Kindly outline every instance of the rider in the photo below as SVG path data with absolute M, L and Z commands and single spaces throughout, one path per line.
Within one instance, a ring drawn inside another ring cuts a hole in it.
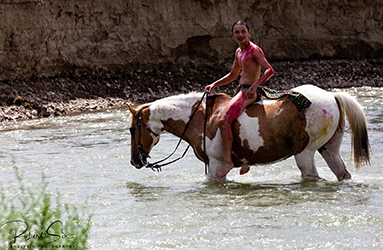
M 238 43 L 239 47 L 235 53 L 235 59 L 230 72 L 222 78 L 207 86 L 206 86 L 205 90 L 209 92 L 215 88 L 229 83 L 236 80 L 241 70 L 242 70 L 239 86 L 240 91 L 231 100 L 225 108 L 221 118 L 220 117 L 219 125 L 221 130 L 224 147 L 224 158 L 222 166 L 218 171 L 215 177 L 220 178 L 225 177 L 230 170 L 234 167 L 231 157 L 232 149 L 233 137 L 231 125 L 234 120 L 242 113 L 245 108 L 257 99 L 257 87 L 265 83 L 274 73 L 273 69 L 267 61 L 261 48 L 249 40 L 250 34 L 250 30 L 248 26 L 244 21 L 240 20 L 235 23 L 232 27 L 232 33 L 234 40 Z M 263 73 L 261 77 L 261 68 L 265 71 Z

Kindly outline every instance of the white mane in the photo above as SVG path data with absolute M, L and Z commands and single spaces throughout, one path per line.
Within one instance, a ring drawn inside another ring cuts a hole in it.
M 150 111 L 149 124 L 150 127 L 159 129 L 162 128 L 162 122 L 160 121 L 165 121 L 169 119 L 180 120 L 186 123 L 188 122 L 192 111 L 192 106 L 202 98 L 203 93 L 191 92 L 191 93 L 172 96 L 157 100 L 151 103 L 144 105 L 150 107 Z
M 162 111 L 160 110 L 165 110 L 170 111 L 176 109 L 181 109 L 185 112 L 188 110 L 184 110 L 192 106 L 195 102 L 199 101 L 202 97 L 203 93 L 196 92 L 192 92 L 187 94 L 182 94 L 171 96 L 161 99 L 155 101 L 141 106 L 149 106 L 151 111 L 160 112 Z

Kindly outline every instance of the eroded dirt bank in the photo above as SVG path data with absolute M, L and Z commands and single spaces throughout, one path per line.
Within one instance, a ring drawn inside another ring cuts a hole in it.
M 133 70 L 139 64 L 144 63 L 160 65 L 163 63 L 174 62 L 185 65 L 214 65 L 231 60 L 237 45 L 231 36 L 230 29 L 233 23 L 238 20 L 244 20 L 250 25 L 252 40 L 264 50 L 268 59 L 282 60 L 330 58 L 378 58 L 383 56 L 383 4 L 382 0 L 358 1 L 328 1 L 316 0 L 308 1 L 294 0 L 286 1 L 272 0 L 262 1 L 247 0 L 241 1 L 197 0 L 189 1 L 167 0 L 154 1 L 98 0 L 58 0 L 54 1 L 32 0 L 0 0 L 0 79 L 28 78 L 33 75 L 40 77 L 46 75 L 53 76 L 68 69 L 67 67 L 112 70 L 116 68 Z
M 0 121 L 13 121 L 19 119 L 28 119 L 61 115 L 89 110 L 95 110 L 119 107 L 128 103 L 145 103 L 160 98 L 180 93 L 186 93 L 192 91 L 203 91 L 205 86 L 226 74 L 228 70 L 210 69 L 177 68 L 170 66 L 164 66 L 160 68 L 153 68 L 131 71 L 82 71 L 66 73 L 52 77 L 32 78 L 34 79 L 2 80 L 0 87 Z M 278 89 L 287 89 L 304 84 L 313 84 L 325 88 L 370 86 L 383 87 L 383 58 L 379 59 L 359 60 L 315 60 L 271 62 L 276 74 L 267 83 L 268 87 Z M 236 84 L 232 83 L 216 91 L 232 94 Z

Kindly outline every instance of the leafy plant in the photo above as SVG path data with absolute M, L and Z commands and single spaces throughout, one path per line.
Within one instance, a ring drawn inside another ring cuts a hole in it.
M 21 248 L 34 249 L 87 249 L 92 214 L 86 214 L 83 209 L 79 209 L 73 205 L 65 204 L 61 204 L 61 199 L 59 193 L 55 197 L 47 191 L 48 184 L 43 173 L 41 185 L 31 191 L 26 189 L 23 182 L 23 178 L 18 169 L 14 167 L 16 176 L 18 183 L 17 195 L 10 197 L 1 191 L 0 210 L 0 245 L 2 245 L 7 249 Z

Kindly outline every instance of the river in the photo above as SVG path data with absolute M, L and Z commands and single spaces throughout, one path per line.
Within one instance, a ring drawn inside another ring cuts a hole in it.
M 33 188 L 41 182 L 41 173 L 45 173 L 49 192 L 60 194 L 64 203 L 70 203 L 94 214 L 89 242 L 90 249 L 272 249 L 383 249 L 383 88 L 364 88 L 336 89 L 332 91 L 345 91 L 356 97 L 363 107 L 368 121 L 370 141 L 373 156 L 370 166 L 363 166 L 357 173 L 352 162 L 350 135 L 347 131 L 341 148 L 342 156 L 352 175 L 352 180 L 339 183 L 320 155 L 316 154 L 316 163 L 320 176 L 327 180 L 316 183 L 301 183 L 299 171 L 293 158 L 271 165 L 252 167 L 248 175 L 240 176 L 237 168 L 229 173 L 228 182 L 217 184 L 207 182 L 204 176 L 204 164 L 196 159 L 191 151 L 178 163 L 164 167 L 162 172 L 154 172 L 148 169 L 137 170 L 129 164 L 130 154 L 129 115 L 127 109 L 119 109 L 42 119 L 20 121 L 0 125 L 1 146 L 0 150 L 1 192 L 10 195 L 16 195 L 16 180 L 13 167 L 17 166 L 24 176 L 27 188 Z M 163 134 L 159 143 L 152 152 L 153 161 L 162 158 L 172 151 L 178 139 L 170 134 Z

